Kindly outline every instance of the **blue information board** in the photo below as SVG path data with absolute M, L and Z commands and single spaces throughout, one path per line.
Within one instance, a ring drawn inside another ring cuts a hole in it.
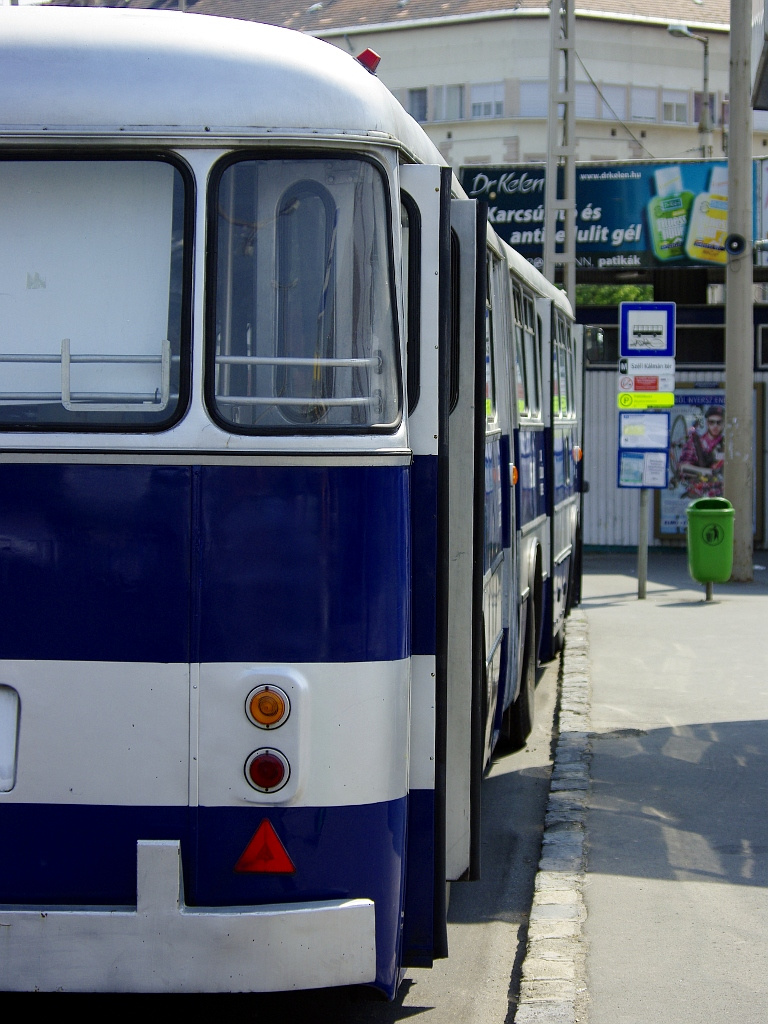
M 665 411 L 634 411 L 619 413 L 618 461 L 617 466 L 617 487 L 622 488 L 646 488 L 663 490 L 668 486 L 669 472 L 669 413 Z

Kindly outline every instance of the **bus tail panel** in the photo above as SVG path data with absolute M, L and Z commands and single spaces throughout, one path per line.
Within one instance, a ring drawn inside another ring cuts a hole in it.
M 93 909 L 35 908 L 0 910 L 0 926 L 3 930 L 3 955 L 0 959 L 0 989 L 18 991 L 123 992 L 196 992 L 271 991 L 372 982 L 375 975 L 375 906 L 371 899 L 332 899 L 301 903 L 221 908 L 191 908 L 185 904 L 179 840 L 141 841 L 137 844 L 136 906 Z

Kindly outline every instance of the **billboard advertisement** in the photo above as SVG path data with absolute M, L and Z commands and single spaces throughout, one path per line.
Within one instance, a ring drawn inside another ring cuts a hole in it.
M 583 164 L 576 166 L 576 258 L 578 267 L 597 269 L 700 266 L 726 263 L 724 243 L 727 232 L 728 186 L 727 161 L 696 161 L 616 163 L 603 165 Z M 461 168 L 461 182 L 468 195 L 488 203 L 489 219 L 500 236 L 538 267 L 542 266 L 544 237 L 545 166 L 541 165 L 511 165 Z M 564 233 L 561 226 L 556 241 L 561 252 Z
M 675 394 L 675 404 L 670 416 L 669 455 L 670 476 L 667 490 L 661 496 L 659 531 L 660 537 L 685 535 L 687 527 L 686 510 L 691 500 L 703 497 L 722 497 L 723 493 L 725 391 L 721 383 L 713 383 L 680 391 Z

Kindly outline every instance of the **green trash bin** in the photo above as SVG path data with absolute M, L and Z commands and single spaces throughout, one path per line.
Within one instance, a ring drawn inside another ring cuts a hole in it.
M 723 497 L 695 499 L 687 508 L 687 548 L 689 573 L 695 581 L 706 584 L 727 582 L 731 576 L 733 556 L 734 520 L 735 512 L 730 502 Z

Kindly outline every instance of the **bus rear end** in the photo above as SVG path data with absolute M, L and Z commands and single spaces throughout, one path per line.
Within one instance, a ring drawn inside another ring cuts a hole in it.
M 391 996 L 400 981 L 411 755 L 413 484 L 405 414 L 397 287 L 397 148 L 344 139 L 344 132 L 252 132 L 179 127 L 174 112 L 153 129 L 138 111 L 130 128 L 93 113 L 94 124 L 43 127 L 36 112 L 3 130 L 0 177 L 6 208 L 0 254 L 0 587 L 4 625 L 0 640 L 0 901 L 1 988 L 82 991 L 258 991 L 371 982 Z M 141 62 L 149 95 L 154 74 L 201 76 L 210 33 L 228 45 L 211 51 L 228 68 L 245 26 L 191 18 L 177 55 L 177 19 L 106 12 L 11 12 L 3 45 L 31 68 L 40 57 L 55 76 L 69 59 L 73 83 L 99 104 L 96 73 L 114 64 L 113 82 Z M 287 96 L 298 72 L 281 66 L 273 34 L 246 29 L 254 51 L 230 75 L 258 73 L 257 56 L 272 67 L 274 96 Z M 341 92 L 357 106 L 371 76 L 332 50 L 355 85 Z M 322 81 L 325 46 L 299 37 L 291 46 L 306 47 Z M 88 65 L 74 59 L 84 30 L 92 42 Z M 351 120 L 334 102 L 335 76 L 324 113 Z M 14 83 L 2 119 L 11 118 Z M 217 64 L 210 81 L 227 84 Z

